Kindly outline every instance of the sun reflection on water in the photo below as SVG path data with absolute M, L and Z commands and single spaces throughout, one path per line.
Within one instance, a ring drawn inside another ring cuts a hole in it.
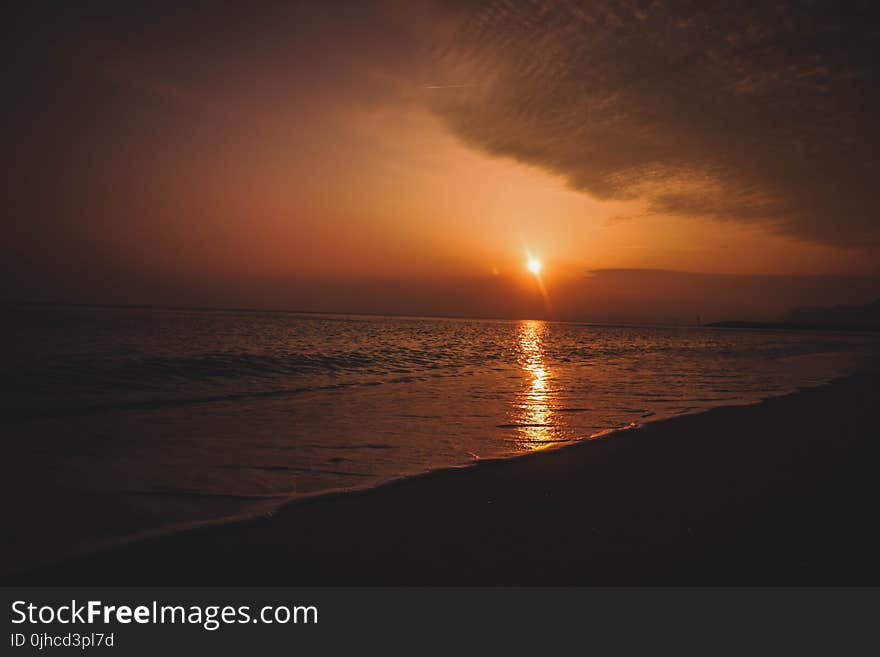
M 512 425 L 516 428 L 520 438 L 519 445 L 520 449 L 535 450 L 545 448 L 557 440 L 551 400 L 552 390 L 551 385 L 552 375 L 545 361 L 544 348 L 544 340 L 547 330 L 547 325 L 544 321 L 530 320 L 521 322 L 518 328 L 518 357 L 523 371 L 526 376 L 525 387 L 516 400 L 513 410 Z

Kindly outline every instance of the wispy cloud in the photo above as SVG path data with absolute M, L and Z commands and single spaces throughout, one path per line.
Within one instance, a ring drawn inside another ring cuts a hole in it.
M 456 33 L 436 49 L 443 77 L 480 81 L 475 93 L 431 96 L 432 107 L 464 141 L 491 154 L 510 157 L 565 175 L 571 186 L 603 199 L 646 199 L 652 212 L 771 223 L 798 238 L 838 245 L 876 247 L 880 242 L 880 229 L 875 218 L 880 200 L 877 114 L 880 84 L 875 59 L 880 41 L 866 3 L 805 3 L 577 2 L 562 1 L 525 3 L 493 2 L 465 14 Z

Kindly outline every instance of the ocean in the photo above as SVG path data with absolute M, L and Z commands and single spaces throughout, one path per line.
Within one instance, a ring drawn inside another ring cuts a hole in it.
M 459 467 L 601 437 L 610 431 L 723 405 L 747 404 L 855 372 L 877 341 L 871 336 L 837 333 L 734 330 L 702 327 L 616 326 L 553 322 L 323 315 L 271 312 L 80 307 L 22 306 L 4 310 L 2 352 L 8 388 L 2 399 L 4 498 L 7 504 L 2 563 L 6 572 L 144 535 L 273 511 L 296 497 L 371 486 L 441 468 Z

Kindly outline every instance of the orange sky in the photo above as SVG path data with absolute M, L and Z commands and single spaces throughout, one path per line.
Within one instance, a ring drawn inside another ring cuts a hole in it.
M 794 194 L 785 169 L 766 169 L 780 158 L 756 144 L 753 158 L 733 150 L 756 136 L 749 131 L 719 137 L 723 158 L 705 155 L 715 132 L 692 137 L 693 125 L 678 126 L 658 110 L 633 119 L 643 108 L 626 106 L 616 88 L 591 95 L 569 82 L 578 62 L 560 57 L 554 23 L 523 73 L 508 47 L 516 17 L 494 16 L 478 25 L 506 38 L 474 40 L 462 10 L 446 11 L 440 3 L 426 2 L 408 10 L 394 3 L 327 13 L 317 4 L 293 16 L 255 18 L 220 12 L 194 33 L 186 27 L 205 16 L 167 16 L 138 33 L 136 16 L 70 24 L 34 68 L 49 80 L 21 94 L 21 133 L 38 136 L 18 144 L 24 154 L 18 197 L 11 201 L 22 217 L 10 234 L 18 247 L 6 264 L 28 282 L 22 297 L 51 300 L 293 305 L 348 311 L 349 296 L 332 292 L 356 281 L 394 281 L 402 287 L 450 281 L 449 296 L 462 281 L 501 279 L 517 290 L 533 285 L 524 267 L 526 249 L 542 260 L 547 291 L 568 287 L 599 269 L 640 269 L 748 275 L 877 276 L 876 251 L 845 235 L 866 229 L 842 209 L 830 219 L 811 211 L 825 202 Z M 711 204 L 679 193 L 706 188 Z M 375 310 L 396 309 L 392 293 Z M 852 222 L 833 233 L 834 216 Z M 480 299 L 471 297 L 461 308 L 480 307 Z M 563 315 L 591 314 L 572 306 Z M 321 281 L 320 300 L 308 288 Z M 454 312 L 455 304 L 437 304 L 442 312 Z M 116 280 L 108 291 L 94 281 Z M 580 41 L 568 44 L 571 52 L 581 53 Z M 744 199 L 740 217 L 733 198 Z M 855 296 L 871 296 L 869 284 Z M 37 113 L 28 104 L 43 101 Z
M 779 274 L 872 273 L 872 258 L 858 250 L 825 245 L 775 233 L 771 225 L 653 214 L 639 201 L 600 201 L 570 188 L 560 176 L 502 157 L 492 157 L 468 147 L 450 134 L 441 121 L 415 105 L 354 111 L 312 120 L 330 124 L 317 126 L 293 114 L 267 145 L 259 134 L 235 143 L 142 145 L 141 167 L 117 170 L 123 195 L 111 197 L 114 213 L 130 215 L 127 221 L 109 223 L 102 241 L 110 253 L 127 253 L 132 247 L 133 225 L 138 239 L 156 242 L 141 258 L 172 269 L 211 269 L 226 274 L 290 276 L 300 274 L 350 274 L 375 276 L 469 276 L 489 273 L 522 274 L 526 246 L 544 261 L 547 276 L 578 275 L 597 268 L 655 268 L 702 272 Z M 151 231 L 158 217 L 162 231 Z

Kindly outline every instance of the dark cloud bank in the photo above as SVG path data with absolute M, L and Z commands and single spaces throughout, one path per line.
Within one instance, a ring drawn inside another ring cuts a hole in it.
M 840 246 L 878 248 L 880 236 L 876 219 L 878 200 L 878 66 L 880 32 L 871 2 L 700 2 L 497 2 L 464 11 L 455 39 L 436 50 L 447 82 L 474 85 L 435 94 L 434 106 L 461 139 L 492 154 L 508 156 L 564 175 L 572 186 L 604 199 L 645 198 L 655 212 L 770 223 L 798 238 Z

